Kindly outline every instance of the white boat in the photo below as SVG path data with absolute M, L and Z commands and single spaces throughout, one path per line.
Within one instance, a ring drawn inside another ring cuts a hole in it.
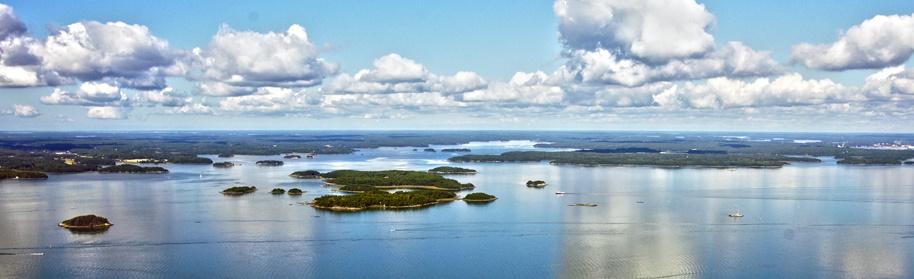
M 735 211 L 737 212 L 732 212 L 728 214 L 729 217 L 738 218 L 744 217 L 744 215 L 739 211 Z

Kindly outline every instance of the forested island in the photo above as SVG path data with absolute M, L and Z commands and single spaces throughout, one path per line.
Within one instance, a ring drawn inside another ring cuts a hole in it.
M 399 209 L 423 207 L 438 204 L 442 202 L 452 201 L 457 199 L 456 193 L 447 191 L 425 190 L 420 190 L 416 191 L 398 191 L 394 193 L 390 193 L 385 191 L 370 191 L 349 195 L 327 195 L 316 198 L 311 204 L 312 207 L 320 209 L 336 211 L 357 211 L 369 209 Z
M 548 184 L 544 181 L 542 180 L 530 180 L 532 181 L 527 181 L 526 184 L 527 187 L 538 188 L 543 188 Z
M 284 162 L 283 161 L 273 160 L 260 160 L 262 161 L 257 161 L 256 164 L 258 166 L 280 166 L 284 165 Z
M 455 162 L 531 162 L 548 161 L 554 164 L 605 165 L 629 165 L 675 167 L 697 166 L 702 167 L 780 167 L 792 161 L 811 162 L 818 162 L 818 159 L 809 157 L 793 157 L 774 155 L 697 154 L 665 154 L 643 153 L 632 154 L 604 153 L 559 152 L 520 151 L 516 152 L 508 152 L 498 155 L 463 155 L 448 159 Z
M 104 231 L 108 229 L 113 226 L 108 219 L 100 216 L 92 215 L 82 215 L 84 216 L 79 216 L 69 219 L 63 221 L 58 224 L 58 226 L 74 231 L 97 232 Z
M 494 201 L 498 198 L 493 195 L 492 195 L 485 193 L 479 192 L 476 192 L 468 194 L 462 199 L 466 202 L 471 203 L 485 203 Z
M 375 171 L 337 170 L 322 174 L 328 184 L 340 186 L 339 190 L 346 192 L 367 192 L 380 189 L 416 189 L 456 191 L 469 189 L 473 189 L 474 185 L 470 183 L 461 183 L 453 179 L 445 178 L 438 174 L 421 171 L 409 171 L 397 170 Z
M 220 168 L 230 168 L 234 167 L 234 163 L 225 161 L 227 162 L 223 162 L 213 163 L 213 167 Z
M 98 170 L 99 173 L 122 173 L 145 174 L 162 174 L 170 172 L 166 169 L 161 167 L 145 167 L 129 164 L 122 164 L 113 166 L 105 167 Z
M 476 170 L 472 169 L 456 167 L 444 166 L 440 166 L 442 167 L 437 167 L 429 170 L 428 172 L 438 174 L 476 174 L 477 172 Z
M 914 150 L 907 152 L 903 152 L 895 150 L 873 150 L 864 154 L 859 155 L 855 152 L 849 152 L 838 157 L 838 164 L 855 165 L 901 165 L 905 160 L 910 159 L 914 156 Z
M 296 154 L 289 154 L 291 155 L 286 155 L 282 157 L 285 159 L 301 159 L 301 156 Z
M 254 186 L 233 186 L 222 191 L 221 193 L 226 195 L 237 196 L 243 195 L 256 192 L 258 187 Z
M 299 196 L 303 194 L 305 192 L 298 188 L 293 188 L 287 191 L 290 196 Z
M 313 170 L 308 170 L 304 171 L 297 171 L 290 174 L 291 177 L 301 179 L 320 179 L 321 177 L 321 173 L 317 171 Z
M 463 148 L 445 148 L 447 149 L 442 149 L 439 151 L 444 152 L 469 152 L 473 151 L 471 149 Z
M 280 188 L 275 188 L 271 190 L 271 194 L 276 195 L 282 195 L 286 193 L 286 191 L 284 189 Z

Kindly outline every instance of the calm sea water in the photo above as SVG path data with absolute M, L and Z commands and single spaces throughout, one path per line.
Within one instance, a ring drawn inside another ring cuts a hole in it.
M 914 278 L 914 167 L 840 167 L 831 161 L 819 164 L 797 164 L 778 169 L 667 169 L 647 167 L 602 167 L 556 166 L 545 163 L 451 164 L 480 170 L 478 175 L 451 177 L 477 185 L 477 189 L 500 197 L 495 203 L 471 206 L 460 201 L 418 210 L 339 213 L 320 211 L 298 203 L 332 192 L 318 181 L 292 179 L 287 175 L 296 170 L 373 169 L 423 170 L 447 164 L 448 154 L 414 151 L 410 148 L 381 148 L 345 155 L 322 155 L 314 159 L 288 160 L 283 167 L 256 167 L 253 162 L 280 156 L 238 156 L 229 160 L 241 165 L 231 169 L 215 169 L 210 166 L 165 165 L 172 172 L 166 175 L 96 174 L 53 175 L 48 181 L 0 181 L 0 277 L 82 277 L 135 278 L 150 277 L 253 278 L 258 277 L 353 278 L 479 278 L 483 277 L 650 278 L 771 278 Z M 65 218 L 92 213 L 108 217 L 116 226 L 102 234 L 74 234 L 55 225 Z M 241 197 L 227 197 L 218 192 L 236 182 L 257 185 L 262 191 Z M 496 153 L 531 147 L 520 141 L 510 146 L 471 145 L 475 153 Z M 268 189 L 300 187 L 308 192 L 302 197 L 271 196 Z M 526 188 L 525 180 L 542 179 L 551 183 L 544 189 Z M 738 209 L 746 216 L 737 220 L 726 215 Z M 570 207 L 578 203 L 597 203 L 598 207 Z M 554 191 L 569 192 L 560 197 Z

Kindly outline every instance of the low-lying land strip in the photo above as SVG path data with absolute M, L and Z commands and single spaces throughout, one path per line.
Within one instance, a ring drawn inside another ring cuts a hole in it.
M 111 166 L 102 168 L 98 170 L 101 173 L 129 173 L 152 174 L 161 174 L 170 172 L 166 169 L 161 167 L 145 167 L 129 164 L 120 164 L 122 165 Z
M 623 154 L 617 153 L 560 152 L 519 151 L 517 152 L 508 152 L 498 155 L 465 155 L 453 157 L 448 160 L 456 162 L 530 162 L 549 161 L 554 164 L 605 165 L 630 165 L 676 167 L 696 166 L 703 167 L 780 167 L 793 161 L 816 162 L 820 160 L 809 157 L 791 157 L 776 155 L 768 155 L 756 154 L 748 155 L 726 154 L 681 154 L 627 153 Z
M 338 170 L 322 174 L 328 184 L 340 186 L 340 191 L 353 192 L 365 192 L 382 189 L 415 189 L 456 191 L 463 190 L 472 189 L 476 186 L 470 183 L 461 183 L 453 179 L 445 178 L 438 174 L 420 171 L 408 171 L 396 170 L 374 171 Z

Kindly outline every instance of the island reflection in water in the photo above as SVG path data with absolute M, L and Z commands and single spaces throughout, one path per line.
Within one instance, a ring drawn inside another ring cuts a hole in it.
M 0 181 L 0 277 L 320 277 L 419 277 L 423 278 L 526 277 L 742 277 L 910 277 L 914 272 L 914 166 L 864 167 L 837 166 L 832 160 L 819 164 L 796 164 L 779 169 L 724 169 L 554 166 L 546 163 L 451 164 L 480 171 L 475 175 L 454 175 L 450 177 L 477 185 L 476 190 L 497 195 L 498 200 L 485 206 L 454 202 L 416 210 L 339 213 L 320 211 L 299 203 L 333 192 L 318 181 L 289 178 L 291 171 L 347 169 L 377 170 L 390 169 L 424 170 L 447 164 L 448 153 L 415 151 L 410 148 L 381 148 L 345 155 L 323 155 L 313 159 L 286 160 L 283 167 L 257 167 L 257 160 L 280 160 L 282 156 L 235 156 L 235 168 L 217 169 L 207 165 L 164 165 L 172 172 L 162 175 L 97 174 L 54 175 L 47 181 Z M 56 226 L 59 221 L 88 212 L 103 215 L 117 225 L 102 234 L 73 234 Z M 225 197 L 218 192 L 236 183 L 257 185 L 259 192 L 239 197 Z M 268 189 L 297 187 L 307 191 L 303 196 L 271 195 Z M 542 178 L 550 183 L 544 190 L 525 187 L 524 181 Z M 746 216 L 737 220 L 726 215 L 738 209 Z M 486 145 L 484 152 L 498 153 L 507 149 Z M 596 203 L 598 207 L 571 207 L 575 203 Z

